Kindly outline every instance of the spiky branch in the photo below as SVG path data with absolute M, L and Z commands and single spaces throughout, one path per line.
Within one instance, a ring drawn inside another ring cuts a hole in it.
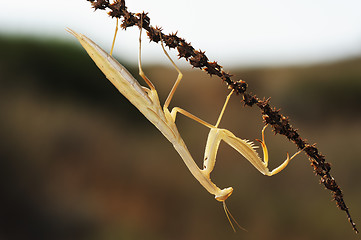
M 168 34 L 163 34 L 161 27 L 154 27 L 150 25 L 150 19 L 146 13 L 133 13 L 128 11 L 124 0 L 116 0 L 112 3 L 108 0 L 86 0 L 90 2 L 95 10 L 102 10 L 109 9 L 108 15 L 122 20 L 121 26 L 124 30 L 129 27 L 136 26 L 141 27 L 146 30 L 148 36 L 151 41 L 158 43 L 162 37 L 164 44 L 170 48 L 176 48 L 178 52 L 178 57 L 183 58 L 191 64 L 194 68 L 198 68 L 206 72 L 210 75 L 216 75 L 224 82 L 227 87 L 234 90 L 237 94 L 241 96 L 244 104 L 251 107 L 255 105 L 260 109 L 265 124 L 271 125 L 275 134 L 280 134 L 285 136 L 296 145 L 298 149 L 303 150 L 308 156 L 315 173 L 321 178 L 320 182 L 329 190 L 331 191 L 336 204 L 341 210 L 346 212 L 348 219 L 356 233 L 358 233 L 356 226 L 352 219 L 348 208 L 343 198 L 343 193 L 330 173 L 331 168 L 329 163 L 325 161 L 325 156 L 321 154 L 314 144 L 309 144 L 306 140 L 302 139 L 295 129 L 291 126 L 288 117 L 281 114 L 279 110 L 270 106 L 269 99 L 259 99 L 256 95 L 246 92 L 248 85 L 244 80 L 234 81 L 231 78 L 232 75 L 225 72 L 222 67 L 216 61 L 210 62 L 204 52 L 200 50 L 195 50 L 185 39 L 178 37 L 176 33 Z

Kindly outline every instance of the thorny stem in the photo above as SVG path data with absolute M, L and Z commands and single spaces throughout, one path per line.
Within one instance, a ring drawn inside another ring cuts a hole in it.
M 182 38 L 178 37 L 176 32 L 168 35 L 163 34 L 161 27 L 151 27 L 150 20 L 146 13 L 133 13 L 128 11 L 124 0 L 116 0 L 112 3 L 108 0 L 86 0 L 90 2 L 95 10 L 99 9 L 102 10 L 109 9 L 109 15 L 119 19 L 123 17 L 121 27 L 124 29 L 134 26 L 140 26 L 145 29 L 150 40 L 158 43 L 160 40 L 160 33 L 166 46 L 177 49 L 179 58 L 185 58 L 193 67 L 198 68 L 206 72 L 210 75 L 215 75 L 222 79 L 228 88 L 233 89 L 235 93 L 241 95 L 244 105 L 251 106 L 256 105 L 261 111 L 265 123 L 272 126 L 274 132 L 285 136 L 296 145 L 299 149 L 303 149 L 308 156 L 315 173 L 320 176 L 321 182 L 327 189 L 331 191 L 337 206 L 342 210 L 346 212 L 348 219 L 356 233 L 358 233 L 356 226 L 352 219 L 343 197 L 342 191 L 330 173 L 331 168 L 329 163 L 325 161 L 325 156 L 321 154 L 314 144 L 310 145 L 306 140 L 302 139 L 295 129 L 290 125 L 288 117 L 282 115 L 276 108 L 272 108 L 269 104 L 269 99 L 259 99 L 256 95 L 246 92 L 248 85 L 244 80 L 234 81 L 230 79 L 232 75 L 223 71 L 222 67 L 216 61 L 210 62 L 205 54 L 200 50 L 195 50 L 191 45 Z

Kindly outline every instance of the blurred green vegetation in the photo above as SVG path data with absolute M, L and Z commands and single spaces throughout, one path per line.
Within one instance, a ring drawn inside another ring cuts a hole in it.
M 220 149 L 213 179 L 221 187 L 233 186 L 235 190 L 227 203 L 232 213 L 248 231 L 233 233 L 227 221 L 221 205 L 196 182 L 170 144 L 104 77 L 80 46 L 54 39 L 30 39 L 25 37 L 1 36 L 0 41 L 0 168 L 1 184 L 0 239 L 9 239 L 210 239 L 355 239 L 354 234 L 344 213 L 335 208 L 329 192 L 321 188 L 306 158 L 302 153 L 281 173 L 271 178 L 263 176 L 233 150 L 223 144 Z M 261 97 L 272 97 L 271 103 L 288 116 L 301 135 L 311 143 L 315 142 L 332 166 L 332 173 L 344 191 L 345 199 L 356 222 L 361 227 L 360 155 L 361 129 L 360 121 L 361 59 L 352 59 L 344 61 L 317 65 L 250 69 L 234 69 L 229 71 L 249 83 L 249 90 Z M 200 70 L 184 69 L 184 78 L 172 103 L 188 110 L 206 121 L 215 122 L 228 92 L 217 77 L 210 78 Z M 263 122 L 257 108 L 243 107 L 239 97 L 233 96 L 221 124 L 239 137 L 253 140 L 260 137 Z M 180 130 L 194 157 L 201 164 L 208 130 L 181 116 L 177 118 Z M 145 65 L 144 70 L 157 87 L 161 100 L 165 99 L 177 75 L 170 67 Z M 276 136 L 268 129 L 266 139 L 270 154 L 270 168 L 275 167 L 285 159 L 287 153 L 296 151 L 295 147 L 281 136 Z M 136 77 L 138 68 L 121 61 Z

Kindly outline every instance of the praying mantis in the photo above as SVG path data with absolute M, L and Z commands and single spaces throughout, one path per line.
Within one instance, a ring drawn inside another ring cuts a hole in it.
M 229 214 L 236 223 L 241 228 L 230 213 L 225 204 L 225 200 L 233 193 L 233 187 L 227 187 L 222 189 L 213 183 L 210 176 L 215 167 L 217 151 L 222 140 L 236 150 L 252 164 L 258 171 L 267 176 L 271 176 L 276 174 L 283 170 L 294 157 L 302 151 L 297 152 L 290 158 L 287 152 L 287 159 L 279 166 L 271 171 L 268 168 L 268 151 L 265 143 L 264 134 L 267 124 L 262 130 L 262 140 L 258 140 L 263 150 L 264 160 L 260 158 L 255 150 L 256 146 L 252 142 L 238 138 L 229 130 L 218 127 L 230 98 L 233 93 L 233 89 L 227 96 L 215 126 L 201 119 L 181 108 L 175 107 L 170 111 L 168 107 L 183 76 L 180 70 L 168 54 L 161 39 L 161 46 L 165 54 L 178 73 L 178 76 L 162 108 L 156 89 L 152 82 L 147 77 L 142 70 L 141 57 L 141 42 L 142 28 L 140 28 L 138 59 L 139 74 L 144 80 L 148 87 L 141 86 L 140 84 L 112 55 L 115 37 L 110 55 L 106 52 L 89 38 L 70 29 L 66 30 L 75 36 L 86 51 L 98 67 L 116 88 L 168 139 L 180 156 L 191 173 L 208 192 L 214 195 L 216 200 L 222 202 L 225 212 L 233 230 L 235 230 L 228 214 Z M 201 170 L 196 164 L 178 130 L 175 122 L 177 113 L 180 113 L 201 124 L 210 129 L 208 136 L 204 156 L 203 167 Z

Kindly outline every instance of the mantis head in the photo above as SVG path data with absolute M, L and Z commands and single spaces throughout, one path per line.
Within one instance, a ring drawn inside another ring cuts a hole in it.
M 221 202 L 223 202 L 233 193 L 233 189 L 232 187 L 228 187 L 228 188 L 223 189 L 220 191 L 219 192 L 215 197 L 215 199 Z

